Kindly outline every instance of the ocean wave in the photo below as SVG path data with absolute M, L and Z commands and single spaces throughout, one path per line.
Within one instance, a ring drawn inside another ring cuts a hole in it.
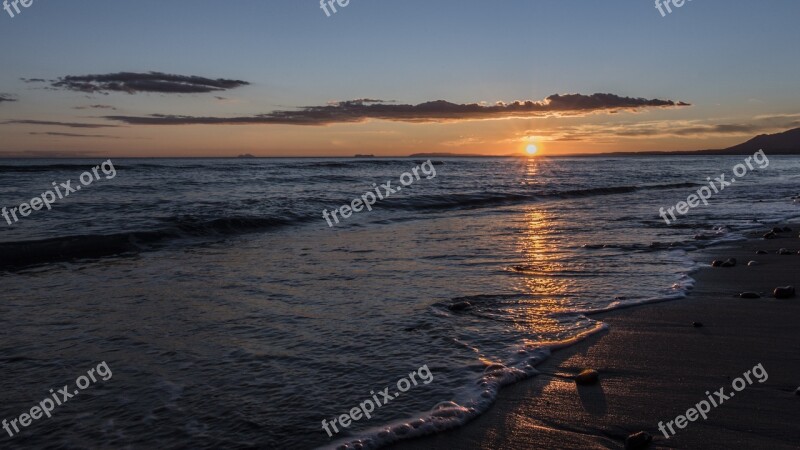
M 0 263 L 0 270 L 15 270 L 36 265 L 82 259 L 90 259 L 136 253 L 153 249 L 158 245 L 173 241 L 185 240 L 189 243 L 196 243 L 198 239 L 250 232 L 262 231 L 301 222 L 307 219 L 300 217 L 234 217 L 207 219 L 191 216 L 180 216 L 165 220 L 165 225 L 157 229 L 134 231 L 112 234 L 96 234 L 68 236 L 32 241 L 0 243 L 0 254 L 4 255 Z
M 650 190 L 659 190 L 696 187 L 697 183 L 673 183 L 674 184 L 638 185 L 582 189 L 525 194 L 521 193 L 482 193 L 456 194 L 429 196 L 416 196 L 410 199 L 397 200 L 386 204 L 385 209 L 437 209 L 448 208 L 453 209 L 503 205 L 552 200 L 622 194 Z
M 607 329 L 605 324 L 598 322 L 570 338 L 557 342 L 538 345 L 528 344 L 516 350 L 517 357 L 505 364 L 497 363 L 486 366 L 484 370 L 467 389 L 467 394 L 461 399 L 438 402 L 429 412 L 417 414 L 408 419 L 395 421 L 357 433 L 355 437 L 344 438 L 320 447 L 319 450 L 369 450 L 382 448 L 401 441 L 438 433 L 460 427 L 486 412 L 497 399 L 502 388 L 540 374 L 536 367 L 548 358 L 554 350 L 570 346 Z

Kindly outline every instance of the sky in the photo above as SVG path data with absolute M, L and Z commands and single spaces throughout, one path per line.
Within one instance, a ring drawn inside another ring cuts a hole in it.
M 692 0 L 662 16 L 652 0 L 461 0 L 355 0 L 323 10 L 318 0 L 238 0 L 234 2 L 203 0 L 88 0 L 74 1 L 32 0 L 31 6 L 0 12 L 0 156 L 165 156 L 351 156 L 356 153 L 389 156 L 428 152 L 498 155 L 521 154 L 531 145 L 548 155 L 621 151 L 694 150 L 730 147 L 756 135 L 800 127 L 799 1 Z

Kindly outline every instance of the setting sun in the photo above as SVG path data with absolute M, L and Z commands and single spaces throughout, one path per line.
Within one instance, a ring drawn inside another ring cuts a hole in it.
M 537 146 L 533 144 L 529 144 L 526 149 L 527 154 L 533 156 L 531 155 L 535 155 L 538 151 L 538 150 Z

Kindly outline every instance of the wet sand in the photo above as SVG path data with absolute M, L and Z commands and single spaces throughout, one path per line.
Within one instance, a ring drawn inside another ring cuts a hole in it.
M 628 434 L 645 430 L 654 436 L 649 448 L 743 448 L 797 449 L 800 445 L 800 396 L 794 392 L 800 385 L 800 297 L 780 300 L 771 297 L 772 290 L 777 286 L 800 285 L 800 240 L 797 225 L 789 224 L 795 230 L 771 241 L 757 238 L 723 247 L 713 247 L 693 255 L 699 262 L 709 264 L 715 259 L 737 258 L 736 268 L 704 268 L 692 275 L 698 283 L 686 299 L 619 310 L 594 316 L 610 325 L 610 330 L 556 353 L 539 368 L 545 374 L 503 389 L 490 411 L 460 429 L 394 445 L 391 450 L 424 449 L 558 449 L 623 448 Z M 712 393 L 723 387 L 726 394 L 733 392 L 732 381 L 760 363 L 769 377 L 761 384 L 751 375 L 752 383 L 707 414 L 707 420 L 699 418 L 667 439 L 658 428 L 658 423 L 672 421 Z M 571 378 L 586 367 L 600 371 L 600 383 L 594 386 L 578 387 Z M 761 299 L 740 299 L 737 294 L 744 291 L 762 292 Z M 790 257 L 775 254 L 782 246 L 795 252 Z M 761 265 L 747 266 L 749 260 L 759 261 Z M 757 255 L 756 250 L 767 250 L 768 255 Z

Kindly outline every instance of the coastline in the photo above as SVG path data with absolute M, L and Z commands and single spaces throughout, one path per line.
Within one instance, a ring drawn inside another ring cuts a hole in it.
M 427 437 L 401 442 L 386 448 L 398 450 L 454 448 L 486 449 L 545 448 L 623 448 L 627 435 L 644 430 L 653 436 L 652 448 L 796 448 L 800 438 L 800 397 L 793 392 L 800 386 L 800 338 L 795 323 L 800 314 L 800 297 L 780 301 L 770 296 L 775 286 L 800 285 L 797 225 L 788 224 L 795 230 L 771 240 L 760 239 L 766 228 L 742 241 L 701 250 L 689 256 L 705 265 L 716 259 L 737 258 L 736 268 L 702 268 L 691 276 L 698 282 L 686 299 L 645 305 L 591 315 L 609 325 L 610 329 L 568 348 L 557 351 L 538 368 L 543 374 L 502 389 L 494 406 L 464 427 Z M 720 388 L 731 391 L 731 381 L 761 363 L 769 377 L 762 383 L 755 382 L 708 413 L 708 418 L 693 421 L 668 439 L 658 428 L 658 423 L 673 420 Z M 578 387 L 571 378 L 587 367 L 600 371 L 599 385 Z M 762 292 L 761 299 L 741 299 L 737 294 L 744 291 Z M 776 254 L 782 246 L 796 253 L 786 256 Z M 758 261 L 760 265 L 746 266 L 750 260 Z M 756 255 L 757 250 L 768 251 L 766 255 Z

